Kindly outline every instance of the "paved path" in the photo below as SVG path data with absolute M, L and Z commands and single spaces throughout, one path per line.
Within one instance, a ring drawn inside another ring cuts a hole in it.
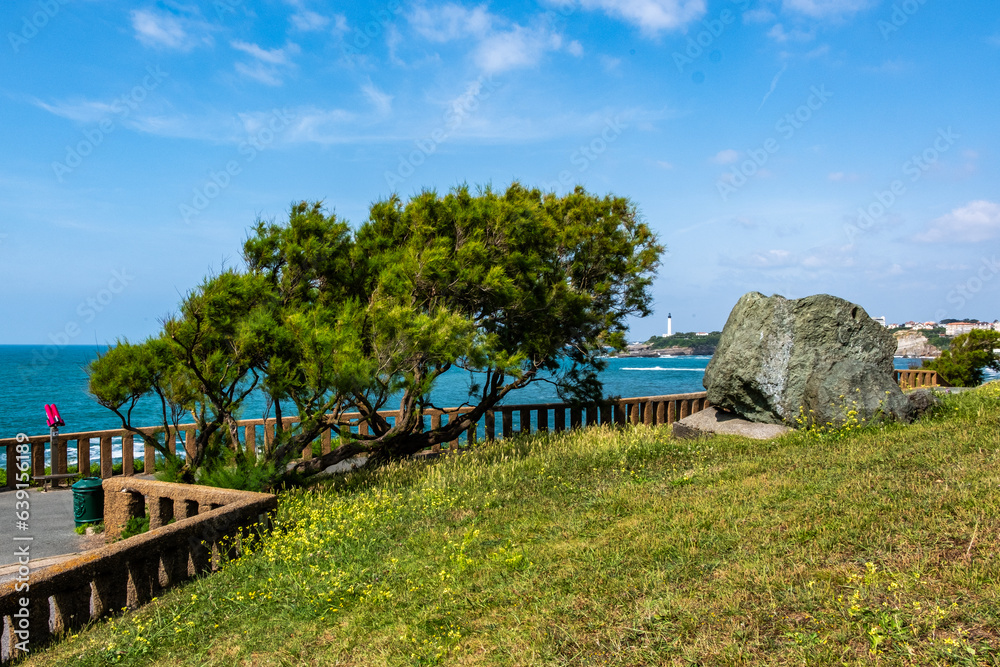
M 17 498 L 14 491 L 0 491 L 0 583 L 12 577 L 18 568 L 17 549 L 24 545 L 29 545 L 30 567 L 34 569 L 54 564 L 79 553 L 104 546 L 103 535 L 83 536 L 75 534 L 72 491 L 68 488 L 59 488 L 46 492 L 36 489 L 28 490 L 28 530 L 19 530 L 16 513 L 24 510 L 16 507 Z M 15 537 L 32 537 L 30 541 L 13 541 Z

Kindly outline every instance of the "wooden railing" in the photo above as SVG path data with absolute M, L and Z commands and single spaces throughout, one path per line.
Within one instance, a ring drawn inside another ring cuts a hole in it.
M 593 424 L 669 424 L 708 407 L 707 392 L 618 399 L 597 404 L 574 406 L 560 403 L 503 405 L 487 412 L 481 421 L 465 433 L 466 444 L 509 437 L 514 434 L 548 430 L 557 431 Z M 114 439 L 120 439 L 122 472 L 126 477 L 134 474 L 134 435 L 122 429 L 61 433 L 49 454 L 52 475 L 66 473 L 68 448 L 76 447 L 78 471 L 90 471 L 92 441 L 99 441 L 100 477 L 106 479 L 114 476 L 113 453 Z M 248 451 L 257 452 L 260 433 L 264 450 L 270 448 L 277 420 L 250 419 L 238 421 L 242 447 L 250 445 Z M 368 432 L 368 425 L 357 412 L 342 415 L 342 421 L 323 432 L 319 439 L 319 454 L 331 452 L 332 432 L 344 429 L 363 434 Z M 48 434 L 28 437 L 31 444 L 32 476 L 44 475 Z M 167 433 L 166 440 L 171 451 L 177 451 L 186 442 L 192 442 L 196 435 L 195 424 L 183 424 Z M 16 483 L 17 439 L 0 439 L 0 447 L 6 447 L 7 487 L 13 489 Z M 470 408 L 425 411 L 425 425 L 435 429 L 459 413 L 470 412 Z M 146 443 L 141 454 L 142 468 L 147 474 L 155 471 L 155 449 Z M 378 413 L 392 424 L 397 417 L 398 411 L 385 411 Z M 286 417 L 281 420 L 285 428 L 294 427 L 299 417 Z M 454 450 L 464 446 L 458 440 L 445 445 L 444 450 Z M 303 458 L 313 458 L 313 446 L 306 446 L 301 453 Z M 152 435 L 158 428 L 139 429 Z
M 908 389 L 923 387 L 949 387 L 950 385 L 938 376 L 937 371 L 921 369 L 905 369 L 901 370 L 895 370 L 895 378 L 897 383 L 901 388 Z
M 143 516 L 149 506 L 150 531 L 88 552 L 70 560 L 26 574 L 28 589 L 20 579 L 0 585 L 0 665 L 24 656 L 17 645 L 34 650 L 51 639 L 127 607 L 134 609 L 152 600 L 159 593 L 200 574 L 216 571 L 225 561 L 239 555 L 247 541 L 268 528 L 277 505 L 276 495 L 118 477 L 103 481 L 105 500 L 105 524 L 109 542 L 119 535 L 130 517 Z

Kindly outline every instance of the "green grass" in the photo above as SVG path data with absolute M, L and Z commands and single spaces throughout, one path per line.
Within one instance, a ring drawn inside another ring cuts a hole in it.
M 912 426 L 869 427 L 840 435 L 797 433 L 766 443 L 731 437 L 692 442 L 674 441 L 666 428 L 595 429 L 499 442 L 461 456 L 358 472 L 325 487 L 282 495 L 277 531 L 246 556 L 137 610 L 99 623 L 32 657 L 27 665 L 693 665 L 947 665 L 1000 664 L 1000 472 L 1000 384 L 950 398 L 939 415 Z

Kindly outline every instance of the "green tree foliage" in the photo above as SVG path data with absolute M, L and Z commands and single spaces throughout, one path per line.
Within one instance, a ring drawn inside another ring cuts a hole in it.
M 183 300 L 179 313 L 164 320 L 161 335 L 138 344 L 121 341 L 91 363 L 89 389 L 100 404 L 110 409 L 121 419 L 123 427 L 154 447 L 179 474 L 180 478 L 188 480 L 205 461 L 218 456 L 224 441 L 237 443 L 236 422 L 244 400 L 259 385 L 262 345 L 251 325 L 270 305 L 271 292 L 264 280 L 230 270 L 208 279 Z M 144 396 L 153 396 L 159 403 L 162 422 L 157 433 L 146 433 L 132 422 L 134 405 Z M 159 439 L 158 434 L 177 433 L 177 426 L 184 417 L 196 424 L 195 437 L 184 442 L 185 460 L 179 461 L 172 451 L 169 434 Z
M 675 347 L 693 347 L 700 354 L 707 353 L 712 355 L 721 338 L 721 331 L 714 331 L 701 336 L 694 332 L 676 333 L 666 337 L 660 336 L 653 336 L 645 342 L 654 350 Z
M 343 425 L 345 412 L 360 412 L 366 434 L 342 429 L 336 450 L 296 469 L 309 473 L 365 451 L 377 462 L 408 455 L 432 445 L 454 440 L 510 393 L 538 381 L 552 382 L 567 400 L 595 400 L 602 394 L 598 376 L 605 348 L 624 349 L 627 316 L 649 314 L 649 287 L 662 250 L 628 199 L 595 196 L 580 189 L 561 197 L 513 184 L 503 193 L 487 188 L 475 194 L 461 186 L 443 197 L 429 190 L 405 202 L 395 195 L 371 206 L 369 218 L 355 232 L 314 203 L 293 206 L 287 225 L 257 222 L 243 248 L 246 271 L 229 271 L 210 280 L 186 297 L 177 316 L 165 321 L 162 336 L 137 346 L 121 341 L 92 365 L 91 392 L 130 425 L 131 408 L 144 394 L 160 397 L 166 429 L 170 414 L 190 413 L 198 425 L 200 449 L 187 453 L 192 467 L 202 464 L 223 441 L 235 442 L 235 418 L 247 394 L 258 387 L 266 393 L 280 419 L 282 402 L 294 404 L 300 421 L 291 429 L 278 429 L 266 455 L 267 462 L 285 463 L 331 426 Z M 434 407 L 428 397 L 439 376 L 455 367 L 468 371 L 474 379 L 466 405 L 472 412 L 449 419 L 439 428 L 425 429 L 424 413 Z M 377 414 L 383 410 L 398 411 L 393 419 Z
M 949 349 L 944 351 L 938 359 L 924 361 L 923 366 L 937 371 L 940 377 L 953 386 L 977 386 L 983 383 L 985 368 L 1000 372 L 1000 359 L 994 351 L 1000 347 L 1000 332 L 980 329 L 975 329 L 968 333 L 957 336 L 952 341 Z

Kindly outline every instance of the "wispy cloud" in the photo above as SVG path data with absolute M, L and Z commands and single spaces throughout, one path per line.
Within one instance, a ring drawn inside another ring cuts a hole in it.
M 97 122 L 112 114 L 115 108 L 113 104 L 101 101 L 82 100 L 73 102 L 56 102 L 51 104 L 34 97 L 27 99 L 30 103 L 56 116 L 80 123 L 90 123 Z
M 856 173 L 840 172 L 831 172 L 828 176 L 828 180 L 832 182 L 855 182 L 859 180 L 860 176 Z
M 646 34 L 656 34 L 661 32 L 680 29 L 703 16 L 706 12 L 706 0 L 579 0 L 571 1 L 559 4 L 578 4 L 583 8 L 589 10 L 599 10 L 612 17 L 623 20 L 637 27 Z
M 734 149 L 727 149 L 720 151 L 712 158 L 712 162 L 723 165 L 735 163 L 740 158 L 741 154 L 740 152 Z
M 763 98 L 758 108 L 759 112 L 769 98 L 774 92 L 781 77 L 788 68 L 787 62 L 776 74 L 772 80 L 769 89 Z
M 235 40 L 230 43 L 232 48 L 250 56 L 253 60 L 249 62 L 236 62 L 235 67 L 236 71 L 242 75 L 270 86 L 277 86 L 282 84 L 284 75 L 293 65 L 291 57 L 300 53 L 300 48 L 295 43 L 290 43 L 283 48 L 265 49 L 256 44 Z
M 301 9 L 292 15 L 289 20 L 292 27 L 297 30 L 304 32 L 323 31 L 331 22 L 331 18 L 313 11 Z
M 286 65 L 290 64 L 289 55 L 299 53 L 299 46 L 292 44 L 285 48 L 269 49 L 265 49 L 255 44 L 235 40 L 231 42 L 231 46 L 235 49 L 243 52 L 262 62 L 275 65 Z
M 795 265 L 799 262 L 792 252 L 782 249 L 772 249 L 768 250 L 759 251 L 736 257 L 728 257 L 726 263 L 744 268 L 763 269 L 770 269 L 787 268 Z
M 889 59 L 876 66 L 865 67 L 866 71 L 878 74 L 898 74 L 911 69 L 911 64 L 901 59 Z
M 366 98 L 371 102 L 377 113 L 381 116 L 386 116 L 390 114 L 393 96 L 385 93 L 377 88 L 375 85 L 370 82 L 362 86 L 362 91 Z
M 929 243 L 980 243 L 1000 237 L 1000 204 L 985 200 L 978 200 L 970 203 L 932 221 L 926 230 L 915 237 L 917 241 Z
M 815 19 L 836 18 L 845 17 L 867 9 L 876 4 L 878 0 L 784 0 L 783 9 L 802 14 Z
M 743 19 L 744 23 L 752 24 L 753 23 L 766 23 L 774 21 L 776 19 L 776 15 L 769 9 L 763 7 L 750 10 L 743 13 Z
M 205 27 L 202 23 L 174 15 L 163 11 L 149 10 L 133 10 L 130 15 L 132 25 L 137 40 L 147 47 L 170 50 L 189 51 L 200 44 L 211 44 L 211 37 L 205 33 Z
M 454 3 L 449 3 L 435 7 L 418 6 L 408 15 L 408 20 L 418 34 L 432 41 L 445 42 L 468 37 L 483 37 L 491 31 L 495 18 L 487 9 L 486 5 L 480 5 L 470 9 Z
M 475 61 L 485 73 L 497 73 L 521 67 L 531 67 L 537 64 L 546 52 L 559 50 L 564 46 L 562 37 L 543 28 L 527 28 L 516 24 L 511 29 L 498 31 L 483 39 L 475 50 Z
M 786 30 L 783 24 L 779 23 L 773 26 L 767 33 L 770 38 L 779 43 L 796 42 L 805 42 L 810 41 L 815 38 L 815 29 L 805 30 L 798 28 L 794 28 L 790 30 Z
M 553 29 L 544 15 L 536 16 L 526 25 L 509 21 L 499 15 L 489 12 L 485 4 L 470 8 L 453 3 L 431 7 L 420 4 L 407 17 L 412 28 L 419 35 L 432 42 L 440 43 L 473 41 L 472 58 L 479 69 L 487 74 L 493 74 L 518 68 L 535 67 L 548 52 L 565 51 L 575 56 L 583 55 L 583 46 L 578 41 L 565 39 L 559 32 Z

